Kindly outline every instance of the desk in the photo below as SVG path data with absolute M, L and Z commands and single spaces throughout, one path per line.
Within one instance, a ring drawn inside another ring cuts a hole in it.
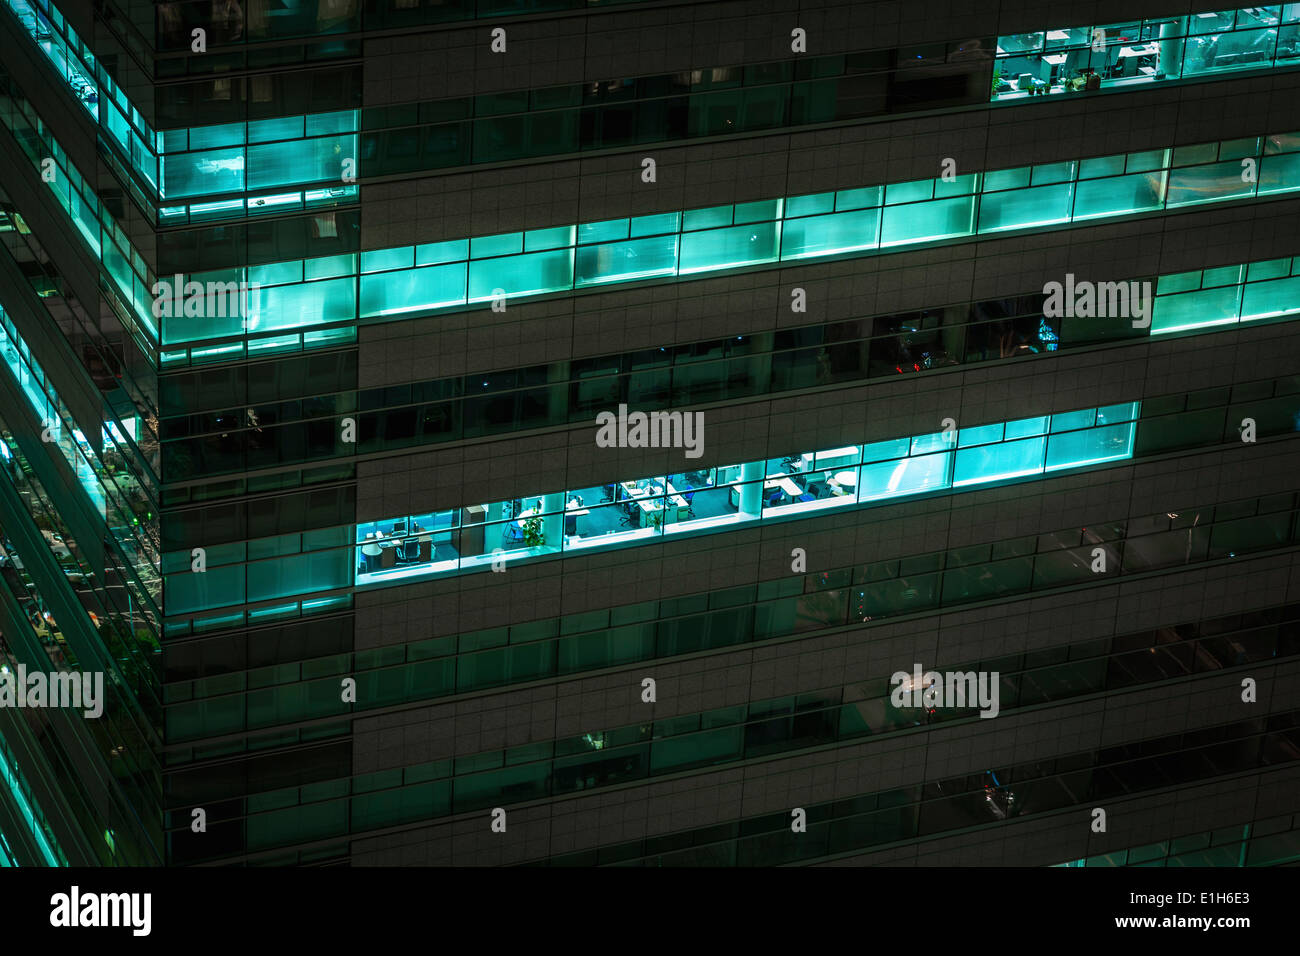
M 1070 39 L 1070 32 L 1063 30 L 1049 30 L 1046 34 L 1046 39 L 1054 41 L 1065 41 Z
M 1149 56 L 1157 55 L 1159 48 L 1157 43 L 1150 43 L 1138 48 L 1130 47 L 1122 47 L 1118 55 L 1118 58 Z
M 689 507 L 688 503 L 678 490 L 668 481 L 666 484 L 667 493 L 672 503 L 680 509 Z
M 1053 66 L 1058 66 L 1064 63 L 1066 59 L 1066 54 L 1060 53 L 1062 54 L 1049 54 L 1042 57 L 1043 61 Z
M 855 472 L 845 471 L 838 473 L 828 480 L 828 485 L 834 495 L 840 496 L 853 494 L 856 484 L 856 477 Z
M 570 500 L 566 505 L 566 515 L 576 517 L 589 514 L 590 510 L 585 508 L 583 505 L 575 500 Z
M 783 474 L 773 476 L 765 482 L 765 489 L 771 489 L 779 486 L 783 492 L 792 498 L 798 499 L 804 492 L 791 478 Z
M 366 536 L 365 542 L 363 545 L 363 553 L 374 555 L 379 554 L 381 550 L 395 547 L 398 542 L 397 537 L 387 537 L 381 532 L 372 532 Z M 375 550 L 366 550 L 371 548 Z
M 664 494 L 664 489 L 655 484 L 651 489 L 640 489 L 632 482 L 625 482 L 621 485 L 629 497 L 635 500 L 643 512 L 648 513 L 660 510 L 663 507 L 659 497 Z M 673 496 L 674 502 L 679 508 L 686 505 L 685 499 L 678 495 L 672 486 L 668 484 L 668 493 Z
M 529 518 L 539 513 L 536 509 L 530 508 L 520 512 L 514 523 L 522 530 L 524 527 L 524 522 Z

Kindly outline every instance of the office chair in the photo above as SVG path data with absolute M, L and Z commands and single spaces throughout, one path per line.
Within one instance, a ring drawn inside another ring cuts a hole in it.
M 513 521 L 507 523 L 505 535 L 506 541 L 511 543 L 524 541 L 524 534 L 522 529 Z
M 635 510 L 638 506 L 634 503 L 626 501 L 623 505 L 624 514 L 620 522 L 620 526 L 631 526 L 637 524 Z
M 773 507 L 779 504 L 780 500 L 784 493 L 779 489 L 775 489 L 769 496 L 766 503 L 768 507 Z
M 687 503 L 687 513 L 688 517 L 695 517 L 695 514 L 693 510 L 693 502 L 696 492 L 694 491 L 688 491 L 683 494 L 684 499 Z

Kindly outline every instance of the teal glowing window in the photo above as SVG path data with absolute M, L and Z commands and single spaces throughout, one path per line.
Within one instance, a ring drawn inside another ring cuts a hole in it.
M 167 616 L 171 617 L 245 603 L 267 602 L 258 614 L 304 614 L 335 606 L 341 598 L 321 592 L 456 572 L 487 571 L 500 561 L 578 553 L 613 546 L 642 545 L 683 533 L 718 533 L 767 520 L 801 518 L 885 500 L 1042 475 L 1054 470 L 1131 459 L 1139 405 L 1127 403 L 1060 416 L 1038 417 L 962 430 L 979 444 L 962 445 L 956 431 L 806 452 L 792 456 L 664 474 L 361 523 L 356 526 L 208 547 L 204 574 L 191 572 L 189 551 L 168 552 L 163 558 Z M 228 626 L 228 616 L 208 619 L 206 627 Z M 168 633 L 178 633 L 188 623 L 171 621 Z
M 201 208 L 173 204 L 177 198 L 199 198 L 224 189 L 254 190 L 338 179 L 343 158 L 358 159 L 359 116 L 353 110 L 154 132 L 49 0 L 6 0 L 69 90 L 108 133 L 154 200 L 166 196 L 174 201 L 159 214 L 167 222 L 245 216 L 314 200 L 301 192 L 249 197 L 245 203 Z M 996 38 L 992 100 L 1011 104 L 1098 87 L 1121 91 L 1160 81 L 1209 78 L 1229 72 L 1300 66 L 1300 15 L 1294 5 L 1242 9 L 1042 31 Z M 544 91 L 516 91 L 467 99 L 408 104 L 375 110 L 367 117 L 368 153 L 380 175 L 624 145 L 623 139 L 579 131 L 584 104 L 581 87 Z M 831 121 L 863 114 L 833 106 L 838 84 L 853 84 L 843 56 L 804 61 L 814 79 L 793 79 L 792 61 L 746 66 L 744 83 L 721 92 L 713 74 L 740 74 L 734 67 L 705 71 L 689 96 L 690 135 L 715 135 Z M 667 76 L 620 80 L 618 85 L 643 88 L 620 106 L 651 111 L 643 125 L 665 140 L 674 135 L 656 115 L 662 109 L 650 90 Z M 966 189 L 961 176 L 956 183 L 895 185 L 889 204 L 949 198 Z M 728 223 L 738 225 L 774 218 L 769 201 L 747 204 Z M 908 85 L 903 59 L 897 69 L 883 73 L 882 86 Z M 863 197 L 835 205 L 836 212 L 878 204 L 880 198 Z M 970 79 L 987 83 L 986 67 L 965 61 Z M 949 64 L 960 63 L 968 48 L 963 44 L 950 47 Z M 331 199 L 350 202 L 357 194 L 344 189 Z M 691 224 L 686 229 L 718 227 L 719 223 Z M 1035 174 L 1034 186 L 1051 184 Z M 146 208 L 149 201 L 131 185 Z M 803 208 L 785 215 L 811 214 Z M 630 238 L 640 237 L 634 222 Z
M 801 517 L 892 498 L 1024 478 L 1057 470 L 1131 459 L 1139 405 L 1129 403 L 1047 417 L 1038 417 L 883 442 L 806 452 L 788 457 L 646 477 L 459 508 L 364 523 L 356 527 L 356 583 L 369 584 L 469 569 L 485 570 L 500 560 L 587 550 L 621 544 L 642 544 L 684 532 L 720 532 L 765 519 Z
M 133 479 L 104 464 L 104 452 L 113 452 L 119 460 L 126 461 L 138 456 L 138 451 L 126 448 L 127 434 L 135 438 L 135 419 L 129 419 L 120 426 L 113 418 L 102 427 L 101 452 L 96 452 L 81 431 L 76 428 L 70 413 L 48 380 L 9 316 L 0 307 L 0 342 L 4 355 L 4 364 L 48 432 L 52 444 L 58 449 L 91 505 L 121 544 L 123 553 L 137 556 L 134 566 L 137 579 L 125 582 L 140 603 L 151 604 L 158 598 L 160 580 L 147 556 L 151 546 L 137 518 L 139 511 L 139 488 Z
M 1162 81 L 1211 76 L 1245 70 L 1294 67 L 1300 58 L 1300 5 L 1286 4 L 1050 30 L 998 37 L 991 100 L 999 102 L 1019 102 L 1039 96 L 1076 95 L 1095 89 L 1131 90 Z
M 952 184 L 939 179 L 885 187 L 886 205 L 829 211 L 829 194 L 688 211 L 657 217 L 656 229 L 679 223 L 682 231 L 636 238 L 628 219 L 365 252 L 361 258 L 361 272 L 305 295 L 292 263 L 259 268 L 259 275 L 284 267 L 284 279 L 261 290 L 257 328 L 283 330 L 354 320 L 357 299 L 362 317 L 402 315 L 607 284 L 708 273 L 832 255 L 877 252 L 907 244 L 932 243 L 1011 230 L 1042 229 L 1091 220 L 1153 212 L 1194 203 L 1214 203 L 1255 197 L 1259 183 L 1242 183 L 1236 152 L 1257 148 L 1262 173 L 1277 169 L 1273 191 L 1300 190 L 1300 134 L 1280 134 L 1231 143 L 1232 160 L 1222 161 L 1225 144 L 1212 144 L 1214 160 L 1199 166 L 1171 167 L 1174 149 L 1154 150 L 1108 158 L 1104 168 L 1089 159 L 969 175 Z M 239 333 L 237 328 L 180 320 L 163 320 L 165 345 Z M 881 187 L 873 187 L 843 204 L 877 203 Z
M 52 830 L 30 796 L 30 791 L 17 768 L 9 748 L 0 741 L 0 777 L 8 789 L 20 814 L 20 818 L 34 838 L 47 865 L 53 867 L 66 866 L 67 862 L 56 841 Z

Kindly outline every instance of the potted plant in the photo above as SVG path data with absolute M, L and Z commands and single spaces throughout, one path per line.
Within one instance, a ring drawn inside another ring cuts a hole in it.
M 540 547 L 544 544 L 545 538 L 542 518 L 538 516 L 533 516 L 524 520 L 522 527 L 524 543 L 529 547 Z

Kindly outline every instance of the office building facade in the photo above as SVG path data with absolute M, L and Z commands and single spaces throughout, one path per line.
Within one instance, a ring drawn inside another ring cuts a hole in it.
M 312 3 L 5 0 L 0 17 L 0 304 L 6 362 L 0 372 L 0 637 L 15 704 L 0 707 L 0 854 L 9 865 L 1278 865 L 1300 857 L 1300 445 L 1300 3 L 1214 11 L 1192 2 L 990 3 L 516 0 L 322 0 Z M 102 711 L 17 701 L 18 674 L 103 675 Z

